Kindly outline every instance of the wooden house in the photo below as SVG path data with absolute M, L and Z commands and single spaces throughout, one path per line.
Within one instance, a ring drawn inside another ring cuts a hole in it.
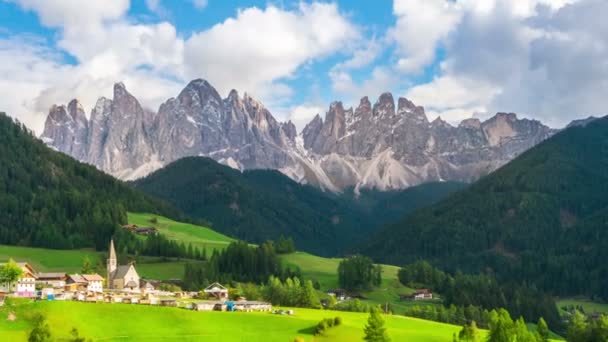
M 228 299 L 228 289 L 220 284 L 216 282 L 204 289 L 204 292 L 209 295 L 214 297 L 220 300 L 223 300 Z
M 50 272 L 48 273 L 38 273 L 37 275 L 36 284 L 53 287 L 54 288 L 64 288 L 66 284 L 67 278 L 67 274 L 62 272 Z
M 428 300 L 433 299 L 433 295 L 431 290 L 427 289 L 419 289 L 415 291 L 416 292 L 412 295 L 412 299 L 417 300 Z

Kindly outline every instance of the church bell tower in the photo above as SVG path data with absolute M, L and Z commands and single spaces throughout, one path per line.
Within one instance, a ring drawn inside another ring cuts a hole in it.
M 112 273 L 116 270 L 117 266 L 117 260 L 113 240 L 111 240 L 109 250 L 109 256 L 107 260 L 107 283 L 106 287 L 108 288 L 112 288 Z

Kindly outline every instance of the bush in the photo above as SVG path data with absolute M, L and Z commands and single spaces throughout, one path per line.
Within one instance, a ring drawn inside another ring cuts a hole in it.
M 322 320 L 316 325 L 315 330 L 315 335 L 322 335 L 327 329 L 328 328 L 326 320 Z
M 340 317 L 336 317 L 334 318 L 326 318 L 322 320 L 315 326 L 315 330 L 314 334 L 316 335 L 320 335 L 324 334 L 326 330 L 332 327 L 340 325 L 342 323 L 342 319 Z

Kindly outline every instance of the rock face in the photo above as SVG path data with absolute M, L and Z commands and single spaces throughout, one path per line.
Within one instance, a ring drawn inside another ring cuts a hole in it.
M 519 154 L 552 135 L 555 131 L 534 120 L 518 119 L 515 114 L 499 113 L 484 122 L 468 118 L 455 127 L 440 119 L 429 122 L 423 108 L 404 98 L 395 101 L 391 93 L 383 93 L 373 105 L 367 97 L 363 97 L 356 108 L 345 108 L 341 102 L 332 102 L 324 119 L 317 114 L 298 136 L 294 123 L 279 123 L 260 102 L 245 94 L 241 97 L 234 89 L 224 100 L 206 80 L 198 79 L 189 83 L 179 95 L 164 102 L 156 113 L 146 111 L 121 83 L 115 84 L 113 99 L 100 98 L 87 119 L 81 106 L 74 100 L 67 106 L 52 106 L 41 138 L 51 146 L 123 179 L 139 178 L 171 162 L 186 156 L 207 156 L 237 169 L 277 169 L 298 181 L 315 185 L 327 190 L 338 191 L 347 187 L 387 190 L 404 188 L 425 182 L 448 180 L 471 181 L 498 168 Z
M 115 84 L 113 99 L 100 98 L 91 112 L 90 121 L 87 120 L 81 107 L 73 100 L 66 111 L 65 106 L 52 106 L 41 138 L 51 146 L 80 160 L 92 164 L 116 177 L 128 180 L 141 177 L 171 162 L 186 156 L 208 156 L 228 165 L 239 169 L 260 168 L 282 168 L 291 160 L 289 156 L 290 146 L 295 145 L 296 129 L 292 123 L 279 123 L 262 104 L 246 94 L 242 98 L 233 90 L 226 99 L 222 99 L 215 89 L 206 81 L 198 79 L 189 83 L 176 98 L 171 98 L 161 105 L 157 114 L 144 110 L 135 97 L 130 94 L 122 83 Z M 76 112 L 72 107 L 79 108 Z

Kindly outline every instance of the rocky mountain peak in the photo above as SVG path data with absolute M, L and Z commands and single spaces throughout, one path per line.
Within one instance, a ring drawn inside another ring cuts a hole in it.
M 100 98 L 91 112 L 90 121 L 86 119 L 84 108 L 75 100 L 64 106 L 53 106 L 49 112 L 42 138 L 55 148 L 123 179 L 138 178 L 173 161 L 186 156 L 208 156 L 222 163 L 241 169 L 264 168 L 277 169 L 296 180 L 334 191 L 349 187 L 360 188 L 398 189 L 430 181 L 450 180 L 471 181 L 502 165 L 520 153 L 550 136 L 554 131 L 533 120 L 519 120 L 514 113 L 499 113 L 484 122 L 469 118 L 455 127 L 438 117 L 429 124 L 424 108 L 401 96 L 396 103 L 391 93 L 383 93 L 372 106 L 367 96 L 362 97 L 354 110 L 337 101 L 331 103 L 324 118 L 318 114 L 305 126 L 300 135 L 303 144 L 298 143 L 296 127 L 291 121 L 279 123 L 262 103 L 245 92 L 241 98 L 236 90 L 231 90 L 226 98 L 222 98 L 211 84 L 202 78 L 190 82 L 177 96 L 164 102 L 156 113 L 145 110 L 121 82 L 114 85 L 113 99 Z
M 470 118 L 462 121 L 461 122 L 458 127 L 472 129 L 478 130 L 481 129 L 481 122 L 479 119 L 475 118 Z
M 428 124 L 428 119 L 422 106 L 416 106 L 413 102 L 401 96 L 398 100 L 398 108 L 397 110 L 399 114 L 411 119 L 417 123 Z

